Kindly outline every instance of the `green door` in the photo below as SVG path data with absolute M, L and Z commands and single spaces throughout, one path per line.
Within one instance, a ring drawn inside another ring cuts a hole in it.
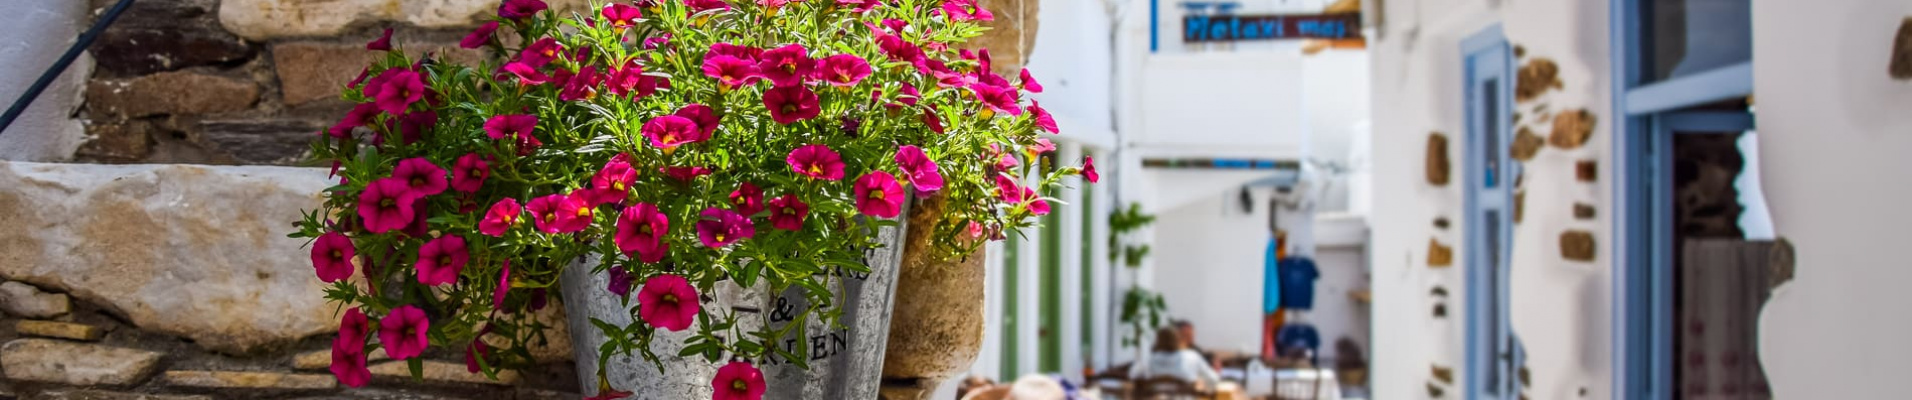
M 1019 278 L 1019 247 L 1020 239 L 1012 235 L 1002 244 L 1004 249 L 1002 275 L 1002 286 L 999 290 L 1003 292 L 1002 312 L 1000 319 L 1002 327 L 999 337 L 1001 341 L 1001 372 L 997 380 L 1001 382 L 1010 382 L 1020 375 L 1018 367 L 1020 351 L 1018 342 Z

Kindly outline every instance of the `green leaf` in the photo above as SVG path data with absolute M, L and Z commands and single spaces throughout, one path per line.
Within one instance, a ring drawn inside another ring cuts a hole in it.
M 406 361 L 410 373 L 413 379 L 422 381 L 423 377 L 423 357 L 412 357 Z

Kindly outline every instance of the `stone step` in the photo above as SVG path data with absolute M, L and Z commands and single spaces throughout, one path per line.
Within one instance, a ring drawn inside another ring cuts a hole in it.
M 28 320 L 22 320 L 17 322 L 15 327 L 17 332 L 22 335 L 55 338 L 82 341 L 97 341 L 104 337 L 105 331 L 99 327 L 85 324 L 50 321 Z
M 152 373 L 162 357 L 162 353 L 133 349 L 47 339 L 17 339 L 0 346 L 0 367 L 8 380 L 48 382 L 79 386 L 106 385 L 123 386 L 138 384 Z
M 458 384 L 474 384 L 509 385 L 515 384 L 521 379 L 517 372 L 508 370 L 498 372 L 496 381 L 489 379 L 481 373 L 471 373 L 463 363 L 456 363 L 437 361 L 423 361 L 422 379 L 427 382 Z M 412 378 L 410 371 L 405 361 L 391 361 L 375 365 L 369 368 L 370 372 L 376 377 L 395 378 L 410 382 Z
M 42 392 L 32 400 L 215 400 L 211 397 L 203 395 L 182 395 L 131 393 L 93 390 L 57 390 Z
M 265 372 L 178 370 L 164 372 L 160 381 L 168 386 L 181 387 L 227 389 L 268 389 L 291 390 L 316 390 L 333 389 L 337 387 L 337 379 L 330 375 Z
M 304 352 L 294 356 L 292 362 L 293 368 L 301 370 L 319 370 L 328 369 L 332 362 L 332 351 L 328 349 Z M 371 351 L 367 356 L 367 362 L 373 362 L 390 359 L 382 347 Z

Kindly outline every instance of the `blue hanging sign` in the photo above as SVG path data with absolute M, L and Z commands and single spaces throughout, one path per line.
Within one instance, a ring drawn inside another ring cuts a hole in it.
M 1360 39 L 1360 13 L 1336 13 L 1332 14 L 1267 15 L 1193 15 L 1185 17 L 1183 26 L 1185 42 L 1218 42 L 1289 39 Z

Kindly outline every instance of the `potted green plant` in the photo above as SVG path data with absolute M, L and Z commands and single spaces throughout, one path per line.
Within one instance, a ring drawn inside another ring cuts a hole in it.
M 1013 79 L 992 73 L 988 50 L 960 48 L 992 16 L 972 0 L 650 1 L 594 5 L 589 13 L 561 15 L 537 0 L 504 0 L 495 17 L 461 43 L 494 56 L 479 65 L 458 65 L 396 51 L 388 34 L 366 47 L 385 54 L 341 91 L 356 107 L 315 142 L 311 152 L 340 179 L 291 236 L 310 238 L 315 271 L 344 311 L 331 370 L 349 387 L 367 382 L 366 352 L 376 348 L 416 366 L 431 347 L 463 350 L 472 372 L 486 374 L 533 365 L 526 347 L 545 340 L 543 327 L 527 314 L 563 292 L 588 392 L 596 398 L 762 398 L 874 398 L 907 211 L 915 201 L 935 200 L 937 215 L 908 228 L 935 260 L 964 260 L 984 242 L 1028 225 L 1055 201 L 1036 194 L 1071 174 L 1096 180 L 1093 161 L 1032 175 L 1035 156 L 1055 149 L 1042 132 L 1057 133 L 1052 117 L 1023 93 L 1042 91 L 1026 70 Z M 855 357 L 820 358 L 816 351 L 859 353 Z M 875 330 L 839 338 L 830 335 L 850 329 Z

